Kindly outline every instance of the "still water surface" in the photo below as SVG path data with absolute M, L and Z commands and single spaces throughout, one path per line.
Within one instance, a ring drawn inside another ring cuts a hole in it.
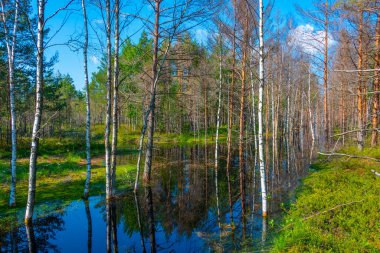
M 218 170 L 214 170 L 213 157 L 214 147 L 197 145 L 189 147 L 164 147 L 156 149 L 153 182 L 150 187 L 141 187 L 136 195 L 130 190 L 119 192 L 116 201 L 106 202 L 104 196 L 93 196 L 87 201 L 77 200 L 68 204 L 56 203 L 45 203 L 37 207 L 38 216 L 31 227 L 17 226 L 22 220 L 22 212 L 16 215 L 18 220 L 6 234 L 0 234 L 0 252 L 103 252 L 107 251 L 130 252 L 199 252 L 264 251 L 269 247 L 275 230 L 272 225 L 279 222 L 283 206 L 289 199 L 294 188 L 301 177 L 305 175 L 307 164 L 298 152 L 294 151 L 288 158 L 282 158 L 286 162 L 276 163 L 273 170 L 272 162 L 268 159 L 269 219 L 263 220 L 261 216 L 261 204 L 259 174 L 254 168 L 255 160 L 251 153 L 246 153 L 244 188 L 240 185 L 238 156 L 233 160 L 231 168 L 227 171 L 225 163 L 225 157 L 221 157 Z M 118 164 L 134 161 L 136 157 L 132 154 L 119 156 Z M 244 189 L 244 209 L 241 195 L 241 189 Z M 220 146 L 221 154 L 227 153 L 225 147 Z M 288 167 L 287 161 L 291 161 Z

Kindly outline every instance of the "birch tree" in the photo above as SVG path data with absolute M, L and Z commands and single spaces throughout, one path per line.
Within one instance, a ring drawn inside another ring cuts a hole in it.
M 262 208 L 262 216 L 265 217 L 267 216 L 267 201 L 266 189 L 265 168 L 264 161 L 263 126 L 263 117 L 262 113 L 263 107 L 263 101 L 264 79 L 264 50 L 263 27 L 263 0 L 259 0 L 259 86 L 259 93 L 258 116 L 258 135 L 259 157 L 260 174 L 261 184 Z
M 111 76 L 111 35 L 111 13 L 110 0 L 106 0 L 106 25 L 105 23 L 106 29 L 106 52 L 107 70 L 106 93 L 106 109 L 105 132 L 105 152 L 106 174 L 106 197 L 110 199 L 113 195 L 112 188 L 111 167 L 110 144 L 110 136 L 111 114 L 111 83 L 112 85 Z
M 17 34 L 19 14 L 19 0 L 15 0 L 14 5 L 14 13 L 13 28 L 10 34 L 7 23 L 8 19 L 6 12 L 5 6 L 5 0 L 0 1 L 2 13 L 2 20 L 4 28 L 4 33 L 5 41 L 7 52 L 8 74 L 9 96 L 10 105 L 11 127 L 11 163 L 10 161 L 11 180 L 10 189 L 9 206 L 13 207 L 16 206 L 16 170 L 17 148 L 16 118 L 15 101 L 14 69 L 15 53 Z
M 82 6 L 84 26 L 84 42 L 83 47 L 84 69 L 84 79 L 86 94 L 86 166 L 87 170 L 84 191 L 84 198 L 87 199 L 89 195 L 89 191 L 91 176 L 91 160 L 90 143 L 91 131 L 90 133 L 91 125 L 90 97 L 89 90 L 88 67 L 87 68 L 88 60 L 88 27 L 87 20 L 86 1 L 82 0 Z
M 40 128 L 42 112 L 43 84 L 43 74 L 44 42 L 45 4 L 45 0 L 38 0 L 37 3 L 38 16 L 37 41 L 36 48 L 37 46 L 37 52 L 36 89 L 36 93 L 35 112 L 32 136 L 30 157 L 29 168 L 29 177 L 28 194 L 26 210 L 25 215 L 25 223 L 28 224 L 32 221 L 35 200 L 36 182 L 36 173 L 37 151 L 39 140 Z
M 44 79 L 43 75 L 44 71 L 44 53 L 46 46 L 44 43 L 46 23 L 57 15 L 62 11 L 67 9 L 67 7 L 74 1 L 72 0 L 68 1 L 64 7 L 58 9 L 51 15 L 45 19 L 45 8 L 46 0 L 37 0 L 37 38 L 35 42 L 37 51 L 36 60 L 36 84 L 35 110 L 33 127 L 32 134 L 29 167 L 28 190 L 28 194 L 24 222 L 27 224 L 31 223 L 33 215 L 35 201 L 36 181 L 36 173 L 37 153 L 40 135 L 41 133 L 41 121 L 43 106 L 42 104 L 43 100 L 43 95 Z
M 217 118 L 216 132 L 215 149 L 215 168 L 217 171 L 218 167 L 218 146 L 219 138 L 220 118 L 221 105 L 222 89 L 222 56 L 223 50 L 222 37 L 220 32 L 219 37 L 219 45 L 220 49 L 219 62 L 219 80 L 218 99 Z M 217 178 L 217 173 L 216 176 Z
M 115 0 L 114 7 L 114 19 L 115 17 L 114 24 L 115 28 L 114 35 L 114 59 L 113 94 L 113 100 L 112 123 L 112 136 L 111 165 L 111 176 L 112 192 L 115 193 L 116 183 L 116 158 L 117 146 L 118 124 L 118 106 L 119 72 L 119 15 L 119 0 Z

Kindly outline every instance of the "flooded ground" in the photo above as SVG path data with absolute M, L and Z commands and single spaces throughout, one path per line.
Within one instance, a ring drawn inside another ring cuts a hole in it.
M 244 173 L 244 180 L 240 180 L 238 156 L 234 158 L 231 169 L 226 170 L 225 157 L 221 157 L 218 170 L 214 170 L 214 147 L 196 146 L 187 147 L 156 148 L 153 181 L 150 187 L 141 187 L 136 195 L 130 190 L 119 192 L 116 201 L 105 201 L 104 196 L 92 196 L 88 201 L 78 200 L 68 203 L 45 203 L 36 207 L 37 216 L 32 226 L 26 227 L 22 225 L 23 209 L 15 214 L 10 230 L 0 236 L 0 252 L 103 252 L 108 251 L 121 252 L 226 252 L 243 250 L 250 251 L 264 251 L 270 246 L 272 237 L 275 232 L 273 225 L 280 221 L 282 208 L 290 198 L 299 179 L 305 175 L 307 168 L 307 162 L 299 152 L 293 151 L 291 155 L 282 157 L 281 163 L 267 160 L 269 217 L 263 221 L 261 214 L 261 202 L 258 170 L 254 169 L 255 159 L 253 153 L 247 152 Z M 119 156 L 119 165 L 136 159 L 135 155 Z M 226 148 L 221 145 L 221 155 L 226 154 Z

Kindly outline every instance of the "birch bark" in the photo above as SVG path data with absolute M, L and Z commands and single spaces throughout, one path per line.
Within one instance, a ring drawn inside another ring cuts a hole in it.
M 24 222 L 27 224 L 31 223 L 32 220 L 35 201 L 36 181 L 36 172 L 37 152 L 39 141 L 40 129 L 42 113 L 43 89 L 43 72 L 44 44 L 43 46 L 44 38 L 44 26 L 45 0 L 37 0 L 38 10 L 38 15 L 37 54 L 36 61 L 37 59 L 36 80 L 36 93 L 35 112 L 31 143 L 31 147 L 29 168 L 28 191 L 27 203 Z
M 106 174 L 106 198 L 111 198 L 113 194 L 112 191 L 111 168 L 110 155 L 110 140 L 111 108 L 111 19 L 110 0 L 106 0 L 106 23 L 107 57 L 107 72 L 106 95 L 106 111 L 105 134 L 105 152 Z
M 119 77 L 119 0 L 115 0 L 115 22 L 115 40 L 114 65 L 113 98 L 112 124 L 112 137 L 111 160 L 111 185 L 113 194 L 115 193 L 116 187 L 116 160 L 118 133 L 118 99 Z
M 84 77 L 86 93 L 86 166 L 87 170 L 84 191 L 84 198 L 87 199 L 89 195 L 89 189 L 91 177 L 91 164 L 90 141 L 90 129 L 91 125 L 90 102 L 89 85 L 88 72 L 88 31 L 87 18 L 86 5 L 85 0 L 82 0 L 82 6 L 84 25 L 84 37 L 85 35 L 83 48 L 84 66 Z
M 2 16 L 4 31 L 5 41 L 7 50 L 8 72 L 9 93 L 10 103 L 11 129 L 11 160 L 10 164 L 11 174 L 10 195 L 9 200 L 9 206 L 13 207 L 16 206 L 16 171 L 17 149 L 17 136 L 16 121 L 15 98 L 14 75 L 14 70 L 15 48 L 17 35 L 18 25 L 19 1 L 17 0 L 15 2 L 15 10 L 14 18 L 12 34 L 10 36 L 7 25 L 7 20 L 5 14 L 5 5 L 4 0 L 1 0 Z
M 263 29 L 263 0 L 260 0 L 259 3 L 259 60 L 259 78 L 260 82 L 259 91 L 258 119 L 259 127 L 258 131 L 259 157 L 260 170 L 261 184 L 262 208 L 262 216 L 265 217 L 267 216 L 267 203 L 266 188 L 265 171 L 264 158 L 263 135 L 263 120 L 262 116 L 263 102 L 264 76 L 264 52 Z
M 220 118 L 221 105 L 222 87 L 222 39 L 220 34 L 219 36 L 220 51 L 219 62 L 219 91 L 218 100 L 217 119 L 216 135 L 215 152 L 215 168 L 217 171 L 218 165 L 218 146 L 219 136 Z

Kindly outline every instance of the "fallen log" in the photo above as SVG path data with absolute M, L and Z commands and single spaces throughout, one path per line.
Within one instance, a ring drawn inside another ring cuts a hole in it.
M 326 153 L 318 152 L 318 154 L 326 156 L 342 156 L 350 158 L 365 159 L 372 160 L 378 162 L 380 162 L 380 159 L 374 158 L 375 157 L 364 156 L 360 156 L 347 154 L 341 153 Z

